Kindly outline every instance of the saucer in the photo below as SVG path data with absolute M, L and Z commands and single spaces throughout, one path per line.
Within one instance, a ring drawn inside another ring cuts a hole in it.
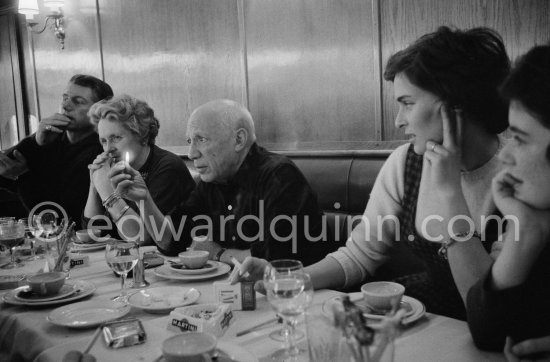
M 209 272 L 201 274 L 191 275 L 184 275 L 180 273 L 175 271 L 167 265 L 164 265 L 154 269 L 154 274 L 160 277 L 167 279 L 183 281 L 190 282 L 210 279 L 218 277 L 226 274 L 230 271 L 231 267 L 227 264 L 220 262 L 211 261 L 217 266 L 214 270 Z
M 407 325 L 416 321 L 424 315 L 426 311 L 424 304 L 415 298 L 404 295 L 401 302 L 401 308 L 405 308 L 406 312 L 402 322 L 403 325 Z M 350 300 L 358 306 L 362 310 L 365 317 L 372 320 L 380 320 L 384 318 L 384 315 L 373 311 L 373 310 L 366 306 L 361 292 L 357 292 L 353 293 L 349 293 Z M 341 301 L 342 295 L 327 299 L 323 304 L 322 309 L 325 314 L 331 314 L 333 304 Z
M 197 301 L 201 294 L 199 291 L 193 288 L 185 288 L 172 286 L 165 287 L 158 287 L 143 289 L 133 294 L 129 297 L 128 302 L 131 306 L 138 308 L 151 313 L 168 313 L 173 309 L 191 304 Z M 186 297 L 185 294 L 191 289 L 193 290 Z
M 84 298 L 94 293 L 96 289 L 94 283 L 84 280 L 75 280 L 74 283 L 75 290 L 70 294 L 62 298 L 44 301 L 30 301 L 18 299 L 15 297 L 21 290 L 29 288 L 26 285 L 9 291 L 3 295 L 2 300 L 6 303 L 14 305 L 19 305 L 36 307 L 41 306 L 50 306 L 62 304 Z
M 211 261 L 208 261 L 203 267 L 195 269 L 190 269 L 183 265 L 184 264 L 176 263 L 170 263 L 169 265 L 171 270 L 177 272 L 181 274 L 194 275 L 207 273 L 216 269 L 218 265 Z
M 43 296 L 38 294 L 31 291 L 29 287 L 25 287 L 19 290 L 14 296 L 15 299 L 24 302 L 43 302 L 50 301 L 67 297 L 74 293 L 77 289 L 75 285 L 69 283 L 65 283 L 61 288 L 55 295 Z

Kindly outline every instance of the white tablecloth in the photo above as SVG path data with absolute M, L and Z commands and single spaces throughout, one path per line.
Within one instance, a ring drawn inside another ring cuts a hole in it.
M 56 326 L 47 321 L 46 317 L 55 307 L 34 308 L 1 304 L 0 309 L 0 361 L 32 361 L 40 354 L 39 361 L 49 361 L 59 351 L 60 345 L 67 349 L 83 349 L 96 329 L 79 330 Z M 465 322 L 430 314 L 428 314 L 412 326 L 408 327 L 396 341 L 395 361 L 505 361 L 502 354 L 481 352 L 475 348 Z M 235 336 L 237 332 L 266 320 L 273 318 L 274 314 L 264 296 L 257 294 L 257 307 L 255 311 L 235 311 L 233 322 L 220 340 L 226 343 L 242 347 L 262 361 L 271 353 L 281 347 L 280 343 L 269 338 L 268 334 L 281 326 L 274 325 L 240 337 Z M 168 315 L 149 314 L 133 307 L 129 315 L 137 317 L 143 322 L 148 336 L 146 344 L 116 350 L 108 349 L 102 340 L 97 342 L 91 351 L 99 360 L 136 361 L 151 361 L 160 355 L 161 341 L 174 334 L 166 328 L 168 324 Z M 118 294 L 121 283 L 104 261 L 102 251 L 86 253 L 91 259 L 91 266 L 71 270 L 71 279 L 83 279 L 93 282 L 97 289 L 93 295 L 83 300 L 106 300 Z M 228 276 L 223 276 L 213 280 L 190 283 L 166 280 L 155 276 L 152 270 L 146 270 L 146 279 L 150 282 L 152 287 L 167 285 L 193 286 L 202 293 L 197 303 L 209 303 L 214 301 L 212 282 L 216 280 L 223 280 Z M 340 293 L 334 291 L 322 290 L 315 293 L 312 309 L 319 309 L 324 301 Z M 41 266 L 34 264 L 15 271 L 0 271 L 1 274 L 28 272 Z M 300 343 L 305 346 L 305 337 Z

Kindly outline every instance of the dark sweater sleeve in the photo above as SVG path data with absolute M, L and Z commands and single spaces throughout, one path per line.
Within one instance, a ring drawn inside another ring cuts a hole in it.
M 526 293 L 524 285 L 522 285 L 502 290 L 494 290 L 492 279 L 492 266 L 488 271 L 469 291 L 467 297 L 467 318 L 470 331 L 475 344 L 479 348 L 485 350 L 502 351 L 505 343 L 505 338 L 525 322 L 524 318 L 527 311 L 522 308 L 525 303 L 525 298 L 530 298 Z
M 148 178 L 147 186 L 152 198 L 159 209 L 165 215 L 187 199 L 194 188 L 195 184 L 189 171 L 182 160 L 178 157 L 174 155 L 173 157 L 164 157 L 151 173 Z
M 16 193 L 18 184 L 22 181 L 24 182 L 30 174 L 32 180 L 32 172 L 39 162 L 38 161 L 35 156 L 40 154 L 40 146 L 36 143 L 34 134 L 27 137 L 22 140 L 16 145 L 4 151 L 3 152 L 10 157 L 13 157 L 13 152 L 17 150 L 25 157 L 29 171 L 19 177 L 18 181 L 14 181 L 4 177 L 0 176 L 0 187 Z
M 322 213 L 318 206 L 316 197 L 306 180 L 300 172 L 294 165 L 285 163 L 271 173 L 264 175 L 265 179 L 263 183 L 264 192 L 261 198 L 264 202 L 265 218 L 264 225 L 266 240 L 253 242 L 250 247 L 252 256 L 268 260 L 283 259 L 300 259 L 304 265 L 309 265 L 322 259 L 330 252 L 334 250 L 335 245 L 328 240 L 309 241 L 316 239 L 321 234 L 322 220 Z M 288 218 L 294 218 L 293 222 L 288 221 Z M 273 224 L 273 233 L 270 231 Z M 307 228 L 305 222 L 307 218 Z
M 159 247 L 159 251 L 166 255 L 174 256 L 186 249 L 192 242 L 191 233 L 196 224 L 193 219 L 198 215 L 207 215 L 206 211 L 204 207 L 207 202 L 202 196 L 204 193 L 204 185 L 200 182 L 196 188 L 192 191 L 187 199 L 181 203 L 168 213 L 167 212 L 166 217 L 170 217 L 173 223 L 175 233 L 167 249 L 162 249 Z

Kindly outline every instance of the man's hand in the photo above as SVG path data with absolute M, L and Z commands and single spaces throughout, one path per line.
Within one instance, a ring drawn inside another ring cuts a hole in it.
M 263 283 L 263 277 L 266 266 L 270 263 L 267 260 L 249 256 L 245 259 L 241 265 L 240 272 L 233 275 L 233 279 L 228 281 L 232 284 L 242 281 L 254 281 L 256 282 L 254 287 L 255 291 L 265 295 L 266 293 L 265 287 Z
M 543 337 L 526 340 L 514 345 L 510 337 L 507 337 L 504 352 L 508 362 L 532 361 L 535 362 L 550 362 L 550 336 Z
M 71 121 L 71 119 L 64 115 L 59 113 L 55 113 L 55 114 L 47 118 L 42 119 L 39 123 L 38 129 L 35 137 L 37 144 L 41 146 L 46 145 L 52 142 L 56 139 L 61 136 L 65 129 Z
M 13 153 L 15 159 L 12 159 L 6 155 L 0 152 L 0 175 L 6 178 L 15 179 L 24 173 L 28 171 L 27 162 L 24 156 L 17 149 Z
M 263 280 L 264 273 L 266 266 L 270 263 L 266 260 L 250 256 L 245 259 L 241 265 L 240 272 L 234 280 L 230 280 L 231 283 L 234 284 L 242 280 L 241 276 L 246 275 L 247 271 L 249 275 L 244 280 L 251 281 L 259 281 Z

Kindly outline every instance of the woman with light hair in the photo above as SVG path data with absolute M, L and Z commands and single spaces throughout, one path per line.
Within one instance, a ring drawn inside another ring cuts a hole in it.
M 131 167 L 139 172 L 159 209 L 167 212 L 186 199 L 195 186 L 189 171 L 180 157 L 155 145 L 155 141 L 159 128 L 159 122 L 155 117 L 153 109 L 145 102 L 127 95 L 121 95 L 94 104 L 89 111 L 89 117 L 97 130 L 104 152 L 99 155 L 90 166 L 90 187 L 83 219 L 84 228 L 88 228 L 107 225 L 111 227 L 110 236 L 130 240 L 134 240 L 144 245 L 150 244 L 153 236 L 147 233 L 139 217 L 139 205 L 124 198 L 125 195 L 118 194 L 112 185 L 109 177 L 112 167 Z

